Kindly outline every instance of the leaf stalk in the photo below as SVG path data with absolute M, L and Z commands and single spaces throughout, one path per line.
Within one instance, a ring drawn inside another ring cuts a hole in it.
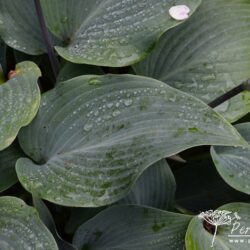
M 222 95 L 217 98 L 208 104 L 211 108 L 214 108 L 218 106 L 228 100 L 242 92 L 246 90 L 250 90 L 250 78 L 239 85 Z
M 40 2 L 40 0 L 34 0 L 35 7 L 41 30 L 44 41 L 48 55 L 52 69 L 54 77 L 56 80 L 59 70 L 59 62 L 55 54 L 51 38 L 46 25 L 44 16 L 42 10 Z

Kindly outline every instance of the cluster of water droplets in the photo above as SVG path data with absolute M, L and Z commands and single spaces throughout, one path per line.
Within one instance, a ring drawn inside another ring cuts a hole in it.
M 122 89 L 119 93 L 120 94 L 125 94 L 125 97 L 118 96 L 114 99 L 109 93 L 106 97 L 104 97 L 100 100 L 97 99 L 96 101 L 89 103 L 85 104 L 85 107 L 90 109 L 88 113 L 87 112 L 86 117 L 88 121 L 84 126 L 84 130 L 87 132 L 91 130 L 95 124 L 100 125 L 104 122 L 112 119 L 117 117 L 123 112 L 125 108 L 130 106 L 133 104 L 133 100 L 134 99 L 130 98 L 130 94 L 125 91 L 123 93 Z
M 158 35 L 166 29 L 166 22 L 167 18 L 166 9 L 167 5 L 166 1 L 160 1 L 153 4 L 147 1 L 132 1 L 124 0 L 114 3 L 112 1 L 112 5 L 104 6 L 100 5 L 100 10 L 93 16 L 93 20 L 89 21 L 86 25 L 83 24 L 77 35 L 72 43 L 68 48 L 68 52 L 66 52 L 72 61 L 75 57 L 91 61 L 96 61 L 99 63 L 103 63 L 108 60 L 114 61 L 118 60 L 125 64 L 131 61 L 138 59 L 141 50 L 135 43 L 137 44 L 139 37 L 145 37 L 145 39 Z M 96 58 L 92 58 L 94 54 Z

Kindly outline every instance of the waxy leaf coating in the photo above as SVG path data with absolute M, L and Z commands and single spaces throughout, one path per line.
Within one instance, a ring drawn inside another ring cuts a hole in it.
M 130 190 L 132 185 L 145 169 L 158 160 L 175 154 L 188 148 L 201 145 L 235 145 L 248 147 L 248 145 L 234 128 L 219 115 L 204 103 L 189 95 L 172 88 L 161 82 L 148 78 L 129 75 L 115 75 L 95 76 L 87 75 L 75 78 L 59 84 L 52 90 L 44 94 L 38 114 L 32 123 L 21 131 L 19 141 L 24 151 L 31 159 L 25 158 L 18 159 L 16 167 L 18 177 L 23 186 L 34 195 L 62 205 L 71 206 L 100 206 L 114 202 L 124 197 Z
M 129 250 L 127 249 L 146 250 L 160 250 L 164 249 L 171 250 L 183 249 L 184 245 L 184 240 L 185 234 L 188 224 L 192 218 L 192 216 L 173 213 L 152 208 L 140 206 L 126 205 L 128 206 L 115 206 L 107 209 L 101 212 L 93 218 L 80 226 L 74 236 L 73 243 L 80 249 L 103 250 L 110 249 Z
M 211 155 L 213 159 L 215 165 L 218 171 L 221 176 L 229 185 L 238 190 L 247 194 L 250 194 L 250 149 L 238 147 L 211 147 Z M 242 123 L 235 126 L 236 128 L 247 142 L 250 143 L 250 123 Z
M 72 62 L 116 67 L 130 65 L 143 59 L 150 52 L 157 41 L 162 34 L 169 29 L 182 23 L 182 21 L 177 21 L 172 18 L 169 13 L 169 9 L 175 4 L 182 4 L 182 0 L 162 0 L 74 0 L 41 0 L 42 10 L 55 47 L 60 56 Z M 11 47 L 29 54 L 41 54 L 46 51 L 37 16 L 33 0 L 0 0 L 0 35 L 5 42 Z M 201 2 L 201 0 L 186 0 L 185 3 L 190 10 L 189 16 L 194 12 Z
M 0 198 L 0 250 L 25 250 L 29 249 L 40 250 L 58 250 L 55 240 L 51 234 L 39 218 L 37 211 L 32 207 L 28 206 L 20 199 L 13 197 L 9 197 L 5 196 Z
M 135 66 L 136 73 L 158 79 L 180 90 L 195 96 L 208 103 L 237 86 L 250 77 L 250 5 L 250 1 L 240 0 L 204 0 L 195 13 L 184 23 L 173 29 L 166 32 L 162 37 L 157 45 L 157 48 L 142 62 Z M 250 91 L 244 91 L 230 100 L 217 107 L 216 110 L 222 114 L 228 121 L 233 122 L 250 112 Z

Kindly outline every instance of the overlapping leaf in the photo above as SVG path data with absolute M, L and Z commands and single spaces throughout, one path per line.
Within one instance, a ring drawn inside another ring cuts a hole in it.
M 175 182 L 174 177 L 166 161 L 167 160 L 160 160 L 145 170 L 142 174 L 138 179 L 132 188 L 131 192 L 123 199 L 117 202 L 120 204 L 130 204 L 148 206 L 165 210 L 173 209 L 173 205 L 176 186 Z M 72 233 L 82 224 L 105 208 L 106 207 L 101 207 L 97 208 L 71 208 L 71 215 L 65 227 L 66 233 Z
M 151 55 L 144 61 L 135 66 L 137 73 L 158 79 L 176 88 L 189 93 L 199 98 L 208 103 L 224 93 L 230 90 L 250 77 L 250 5 L 250 1 L 240 0 L 211 0 L 203 2 L 192 17 L 188 21 L 172 30 L 168 31 L 161 39 L 157 47 Z M 216 109 L 230 121 L 235 121 L 250 111 L 250 93 L 246 91 L 230 100 Z
M 57 37 L 58 41 L 55 38 L 56 49 L 61 56 L 72 62 L 111 66 L 119 66 L 130 65 L 146 56 L 160 36 L 167 30 L 181 23 L 171 18 L 167 10 L 173 5 L 173 0 L 154 0 L 150 1 L 144 0 L 104 0 L 41 0 L 41 2 L 47 25 L 52 34 Z M 40 29 L 34 6 L 34 0 L 28 0 L 24 1 L 20 0 L 0 0 L 0 35 L 9 46 L 27 53 L 34 54 L 39 54 L 45 51 Z M 191 15 L 200 3 L 200 0 L 186 0 L 185 4 L 189 6 Z M 183 4 L 183 0 L 176 0 L 174 4 Z
M 76 250 L 76 248 L 71 244 L 63 240 L 58 233 L 52 216 L 49 210 L 41 199 L 36 199 L 38 198 L 33 197 L 33 202 L 34 206 L 37 210 L 39 214 L 39 216 L 42 221 L 50 231 L 54 237 L 55 241 L 56 241 L 58 246 L 60 250 Z
M 170 250 L 183 249 L 185 233 L 189 222 L 193 217 L 150 208 L 130 205 L 125 206 L 116 206 L 105 210 L 90 220 L 79 227 L 74 237 L 73 242 L 79 249 L 90 249 L 94 250 L 115 249 L 125 250 L 126 249 L 149 250 L 159 250 L 166 249 Z
M 24 151 L 32 160 L 26 158 L 17 160 L 17 171 L 18 177 L 24 187 L 37 196 L 59 204 L 71 206 L 99 206 L 114 202 L 122 198 L 130 191 L 131 187 L 140 174 L 153 163 L 165 157 L 170 156 L 190 147 L 201 145 L 229 145 L 248 146 L 235 129 L 220 116 L 201 101 L 170 87 L 163 83 L 153 79 L 129 75 L 107 75 L 103 76 L 81 76 L 63 83 L 59 83 L 57 87 L 43 95 L 41 107 L 33 123 L 21 131 L 19 141 Z
M 211 154 L 216 167 L 218 171 L 222 177 L 229 185 L 238 190 L 245 193 L 250 194 L 250 149 L 245 149 L 234 147 L 211 147 Z M 242 123 L 244 124 L 239 124 L 235 126 L 244 138 L 250 143 L 250 123 Z
M 166 210 L 173 209 L 176 186 L 175 180 L 171 170 L 167 163 L 165 159 L 164 159 L 157 162 L 144 171 L 140 177 L 139 177 L 128 196 L 127 196 L 118 203 L 121 204 L 131 204 L 148 206 L 160 209 Z
M 238 220 L 234 220 L 228 225 L 222 225 L 218 227 L 218 231 L 214 242 L 213 249 L 211 246 L 213 235 L 212 231 L 213 225 L 207 225 L 207 229 L 204 228 L 203 220 L 197 216 L 192 219 L 188 227 L 185 241 L 187 250 L 208 250 L 212 249 L 221 250 L 238 250 L 236 249 L 245 250 L 249 250 L 249 245 L 248 240 L 249 230 L 248 230 L 250 222 L 250 216 L 249 212 L 250 208 L 250 204 L 244 203 L 231 203 L 218 208 L 218 210 L 225 210 L 231 212 L 230 216 L 234 219 L 234 214 L 236 211 L 240 219 Z M 241 243 L 240 240 L 244 240 Z M 209 232 L 209 227 L 211 231 Z
M 4 150 L 0 152 L 0 192 L 4 191 L 5 190 L 17 182 L 17 178 L 15 170 L 15 164 L 18 158 L 23 157 L 24 155 L 21 150 L 18 144 L 17 143 L 13 143 L 13 144 Z
M 50 233 L 47 229 L 42 223 L 39 218 L 37 212 L 34 208 L 28 206 L 21 200 L 17 198 L 11 197 L 0 197 L 0 249 L 4 250 L 11 249 L 25 250 L 29 249 L 42 250 L 56 250 L 58 249 L 55 241 Z
M 36 114 L 39 107 L 40 101 L 40 91 L 37 82 L 37 80 L 41 73 L 38 67 L 34 63 L 30 62 L 23 62 L 16 65 L 15 71 L 12 75 L 12 78 L 5 83 L 0 85 L 0 150 L 2 150 L 10 145 L 14 140 L 20 128 L 29 124 Z

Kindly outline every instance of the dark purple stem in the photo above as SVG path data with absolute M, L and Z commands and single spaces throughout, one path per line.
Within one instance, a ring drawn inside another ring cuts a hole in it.
M 211 108 L 214 108 L 218 106 L 228 100 L 237 95 L 243 91 L 248 90 L 250 90 L 250 79 L 248 79 L 248 80 L 242 83 L 236 87 L 232 89 L 224 94 L 220 96 L 208 104 Z
M 41 30 L 42 34 L 44 40 L 48 55 L 51 64 L 52 70 L 55 78 L 55 80 L 59 71 L 59 62 L 55 54 L 53 46 L 50 35 L 47 28 L 42 10 L 40 2 L 40 0 L 34 0 L 35 7 Z

